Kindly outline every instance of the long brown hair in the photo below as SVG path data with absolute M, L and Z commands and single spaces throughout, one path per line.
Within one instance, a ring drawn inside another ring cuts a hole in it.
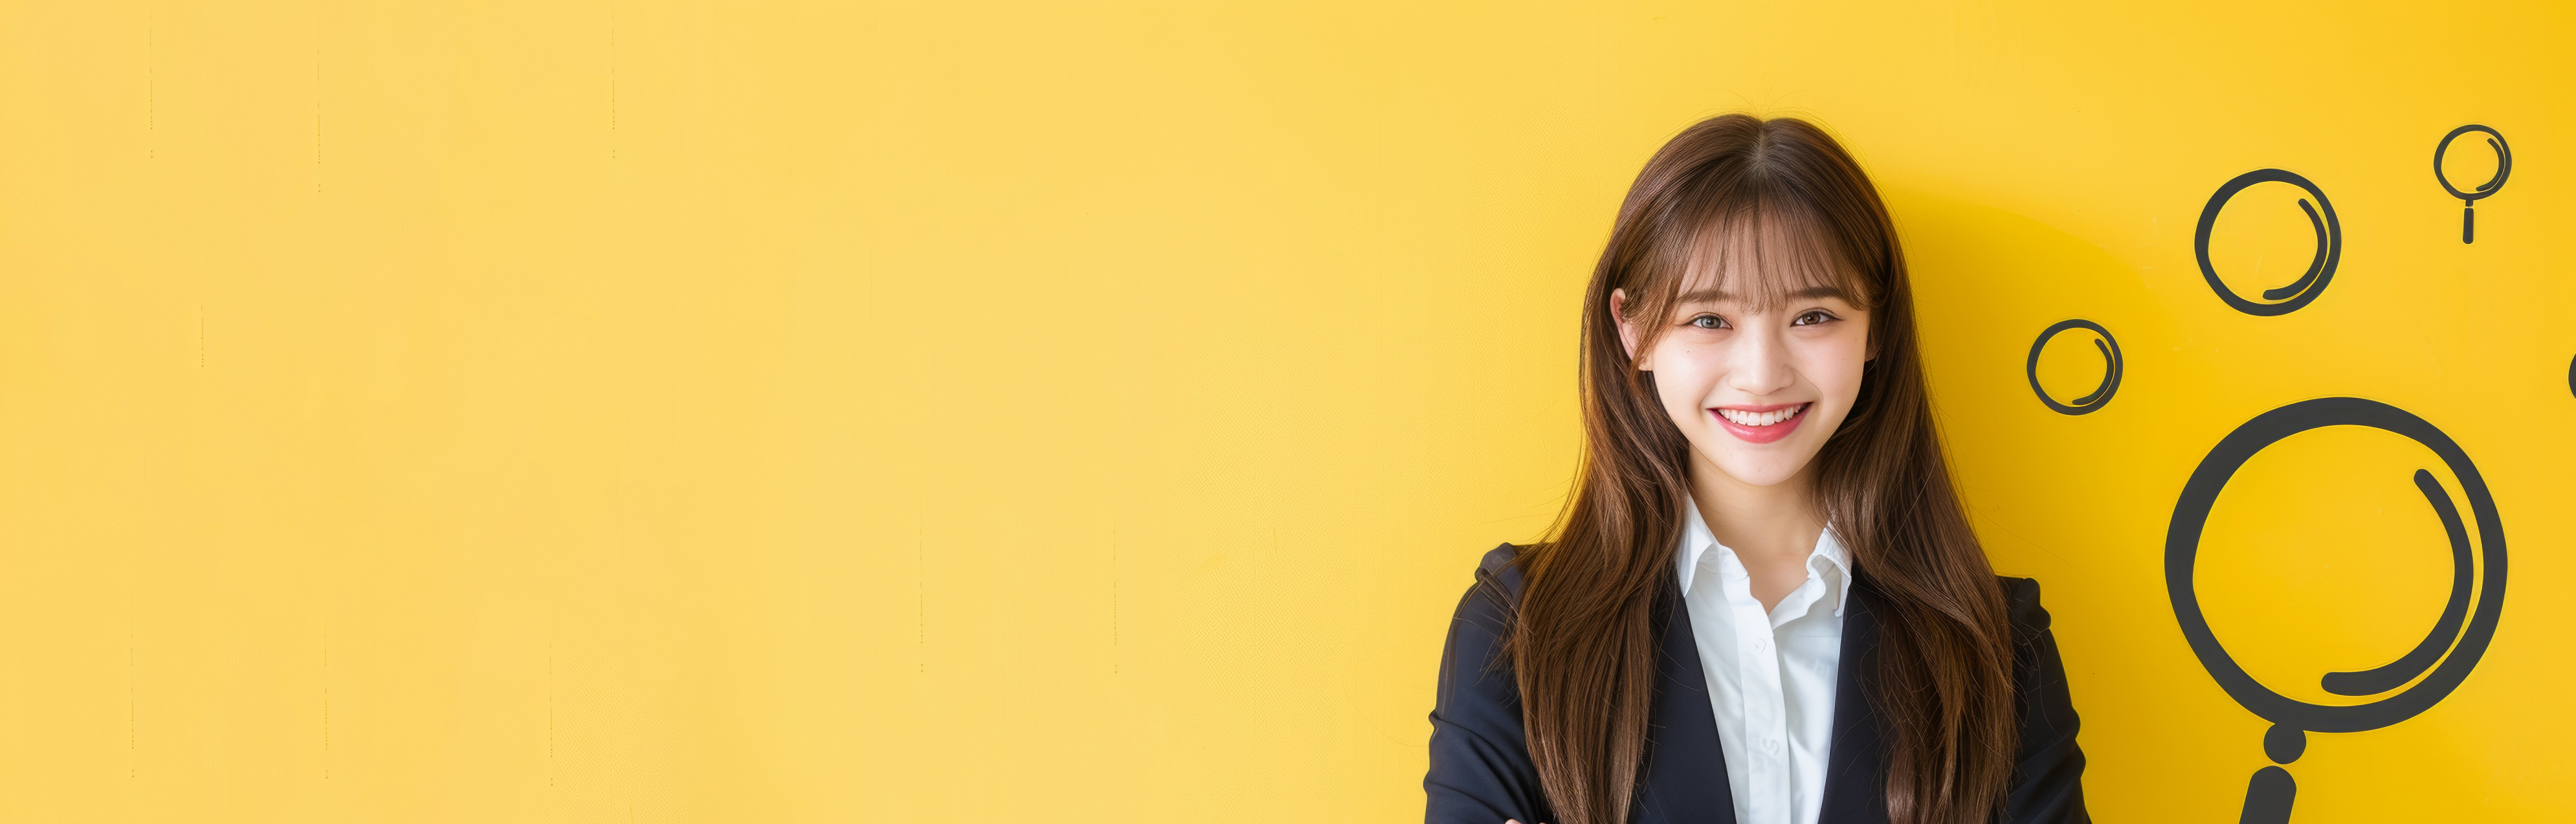
M 1890 732 L 1885 797 L 1891 824 L 1965 824 L 1992 819 L 2007 789 L 2016 742 L 2008 624 L 2003 596 L 1954 490 L 1934 421 L 1920 360 L 1905 264 L 1888 212 L 1858 164 L 1826 132 L 1802 120 L 1729 114 L 1694 124 L 1650 159 L 1628 193 L 1586 292 L 1581 323 L 1581 396 L 1586 448 L 1575 491 L 1549 539 L 1516 556 L 1526 581 L 1508 647 L 1522 698 L 1527 745 L 1559 824 L 1617 824 L 1627 819 L 1645 754 L 1660 632 L 1681 613 L 1674 599 L 1672 559 L 1688 494 L 1688 444 L 1658 401 L 1651 373 L 1634 369 L 1609 315 L 1613 289 L 1629 295 L 1628 319 L 1663 318 L 1688 278 L 1713 273 L 1759 304 L 1822 280 L 1870 312 L 1872 352 L 1854 408 L 1814 459 L 1815 497 L 1838 537 L 1853 553 L 1855 584 L 1880 620 L 1879 643 L 1859 681 Z M 1636 323 L 1649 336 L 1669 323 Z

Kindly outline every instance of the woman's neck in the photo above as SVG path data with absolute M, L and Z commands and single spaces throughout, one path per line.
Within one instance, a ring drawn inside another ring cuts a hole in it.
M 1754 579 L 1754 594 L 1768 609 L 1805 577 L 1805 561 L 1813 551 L 1825 523 L 1814 503 L 1810 470 L 1768 487 L 1745 484 L 1703 461 L 1695 461 L 1691 469 L 1691 499 L 1718 542 L 1734 552 Z

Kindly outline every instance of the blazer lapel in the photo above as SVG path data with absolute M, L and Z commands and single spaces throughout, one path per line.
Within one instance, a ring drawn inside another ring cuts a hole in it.
M 1865 587 L 1853 586 L 1846 606 L 1837 678 L 1835 712 L 1819 824 L 1884 824 L 1887 820 L 1884 795 L 1884 754 L 1883 725 L 1858 674 L 1874 671 L 1878 625 Z
M 1654 701 L 1650 713 L 1646 757 L 1634 819 L 1643 824 L 1735 824 L 1726 767 L 1702 667 L 1686 611 L 1679 594 L 1668 590 Z

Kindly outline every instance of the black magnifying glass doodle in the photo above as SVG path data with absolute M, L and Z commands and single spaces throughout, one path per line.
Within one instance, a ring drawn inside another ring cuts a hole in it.
M 2259 316 L 2277 316 L 2297 310 L 2315 299 L 2331 281 L 2340 260 L 2341 225 L 2331 204 L 2318 186 L 2298 174 L 2279 169 L 2260 169 L 2231 178 L 2212 195 L 2199 217 L 2195 234 L 2195 249 L 2198 265 L 2207 282 L 2224 302 L 2241 312 Z M 2286 286 L 2264 291 L 2261 298 L 2279 303 L 2254 302 L 2235 293 L 2219 276 L 2210 258 L 2210 239 L 2215 223 L 2223 207 L 2239 191 L 2262 182 L 2280 182 L 2298 186 L 2313 196 L 2313 206 L 2307 198 L 2298 202 L 2315 229 L 2316 251 L 2303 275 Z
M 2434 169 L 2437 181 L 2452 196 L 2464 200 L 2462 240 L 2464 244 L 2474 242 L 2474 208 L 2476 201 L 2494 195 L 2505 182 L 2511 170 L 2511 152 L 2501 134 L 2494 129 L 2483 125 L 2471 124 L 2452 129 L 2438 144 L 2434 158 Z M 2465 192 L 2454 185 L 2445 176 L 2442 165 L 2445 154 L 2455 140 L 2472 132 L 2485 133 L 2487 143 L 2495 153 L 2498 161 L 2493 178 Z
M 2249 781 L 2241 824 L 2287 824 L 2297 787 L 2284 766 L 2302 755 L 2308 732 L 2356 732 L 2382 728 L 2422 713 L 2461 684 L 2489 646 L 2500 617 L 2507 572 L 2504 536 L 2494 500 L 2475 465 L 2452 439 L 2424 419 L 2385 403 L 2352 397 L 2330 397 L 2298 402 L 2258 415 L 2224 437 L 2191 474 L 2176 505 L 2166 540 L 2166 576 L 2171 604 L 2183 634 L 2204 668 L 2231 698 L 2272 725 L 2264 736 L 2264 752 L 2276 764 L 2258 769 Z M 2282 695 L 2261 684 L 2232 658 L 2214 635 L 2199 605 L 2193 575 L 2203 530 L 2219 494 L 2237 471 L 2259 451 L 2295 434 L 2331 426 L 2367 426 L 2410 438 L 2438 455 L 2460 485 L 2470 513 L 2466 523 L 2448 491 L 2429 470 L 2418 469 L 2412 478 L 2445 529 L 2454 563 L 2451 592 L 2445 608 L 2424 641 L 2391 663 L 2367 670 L 2324 674 L 2320 687 L 2336 696 L 2387 696 L 2359 705 L 2314 704 Z M 2472 553 L 2468 524 L 2474 522 L 2479 552 Z
M 2056 323 L 2043 331 L 2031 346 L 2026 363 L 2026 375 L 2032 389 L 2042 403 L 2052 410 L 2065 415 L 2080 415 L 2099 410 L 2111 399 L 2121 380 L 2123 364 L 2117 342 L 2103 326 L 2089 320 L 2071 319 Z M 2104 361 L 2104 375 L 2099 385 L 2091 393 L 2067 402 L 2058 401 L 2042 386 L 2037 374 L 2039 359 L 2048 342 L 2058 334 L 2073 329 L 2086 329 L 2100 337 L 2094 342 Z

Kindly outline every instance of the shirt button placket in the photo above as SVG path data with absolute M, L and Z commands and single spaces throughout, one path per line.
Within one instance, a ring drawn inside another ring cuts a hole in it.
M 1748 721 L 1745 732 L 1760 756 L 1753 759 L 1748 775 L 1754 777 L 1755 788 L 1752 808 L 1765 822 L 1786 814 L 1785 801 L 1776 791 L 1788 781 L 1786 762 L 1780 757 L 1781 749 L 1778 733 L 1785 727 L 1785 709 L 1778 660 L 1770 637 L 1768 616 L 1755 605 L 1747 605 L 1741 637 L 1747 653 L 1744 663 Z

